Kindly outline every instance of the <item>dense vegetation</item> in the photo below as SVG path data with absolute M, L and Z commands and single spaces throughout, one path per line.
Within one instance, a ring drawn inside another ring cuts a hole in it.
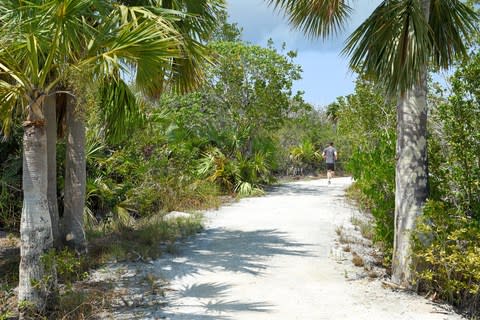
M 166 94 L 154 102 L 143 101 L 142 108 L 143 116 L 128 132 L 113 140 L 100 133 L 105 130 L 99 117 L 102 113 L 100 97 L 92 108 L 88 122 L 86 151 L 87 159 L 87 177 L 86 208 L 87 218 L 97 221 L 110 217 L 127 219 L 176 210 L 193 210 L 218 205 L 217 195 L 248 195 L 261 192 L 262 187 L 289 173 L 317 174 L 323 165 L 318 151 L 334 137 L 332 126 L 324 112 L 316 110 L 302 100 L 301 92 L 292 93 L 292 83 L 300 78 L 302 72 L 293 61 L 295 53 L 281 54 L 272 47 L 263 48 L 238 42 L 214 42 L 209 47 L 213 55 L 218 57 L 216 68 L 211 68 L 205 84 L 195 92 L 183 95 Z M 2 206 L 1 228 L 13 232 L 18 231 L 21 203 L 21 136 L 15 132 L 2 142 L 2 174 L 1 185 Z M 59 190 L 62 190 L 64 153 L 58 152 Z M 64 149 L 64 142 L 59 140 L 59 147 Z

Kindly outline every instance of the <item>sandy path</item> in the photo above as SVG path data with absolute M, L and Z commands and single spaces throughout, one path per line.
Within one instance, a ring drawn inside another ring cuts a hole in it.
M 349 178 L 338 178 L 328 187 L 325 180 L 292 183 L 276 188 L 265 197 L 249 198 L 206 214 L 207 227 L 204 232 L 187 243 L 180 245 L 178 254 L 156 260 L 147 269 L 170 283 L 164 302 L 161 307 L 136 309 L 131 307 L 116 314 L 115 319 L 219 320 L 224 319 L 240 320 L 287 319 L 317 320 L 338 319 L 372 320 L 397 319 L 433 320 L 438 319 L 461 319 L 459 315 L 452 314 L 418 296 L 382 288 L 378 280 L 358 279 L 355 275 L 358 271 L 344 255 L 350 255 L 335 247 L 336 227 L 349 222 L 353 209 L 343 200 L 344 188 L 351 183 Z

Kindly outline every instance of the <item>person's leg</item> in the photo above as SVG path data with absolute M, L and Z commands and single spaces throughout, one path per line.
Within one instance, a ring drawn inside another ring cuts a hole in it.
M 332 177 L 333 169 L 334 171 L 333 167 L 333 164 L 327 163 L 327 175 L 328 183 L 330 184 L 331 181 L 330 181 Z

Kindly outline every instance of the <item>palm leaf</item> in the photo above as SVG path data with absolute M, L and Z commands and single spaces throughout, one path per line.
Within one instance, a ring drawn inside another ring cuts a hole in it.
M 118 143 L 127 137 L 134 129 L 142 124 L 144 119 L 143 115 L 136 98 L 128 85 L 121 79 L 114 77 L 106 77 L 103 81 L 99 91 L 100 93 L 100 112 L 102 117 L 102 121 L 105 131 L 105 137 L 107 141 L 114 144 Z
M 404 92 L 420 81 L 420 77 L 428 64 L 433 49 L 431 41 L 431 30 L 426 19 L 422 8 L 418 0 L 385 0 L 378 6 L 367 20 L 358 27 L 348 39 L 343 53 L 351 56 L 350 67 L 354 70 L 374 76 L 383 82 L 389 93 Z
M 175 57 L 168 62 L 162 69 L 160 73 L 155 77 L 153 82 L 148 83 L 144 81 L 145 77 L 137 77 L 137 84 L 146 88 L 145 92 L 152 97 L 158 97 L 164 90 L 180 93 L 190 92 L 196 89 L 205 80 L 205 75 L 204 71 L 213 63 L 203 43 L 211 36 L 211 34 L 218 24 L 218 18 L 225 9 L 225 0 L 184 0 L 162 1 L 156 1 L 147 1 L 153 5 L 165 9 L 176 10 L 171 12 L 176 12 L 176 19 L 173 20 L 173 26 L 177 30 L 181 37 L 182 44 L 179 48 L 181 53 L 179 57 Z M 144 1 L 134 1 L 137 3 L 143 3 Z M 141 74 L 142 68 L 139 68 L 139 75 Z
M 452 65 L 454 61 L 467 55 L 467 51 L 465 45 L 465 40 L 476 32 L 478 32 L 478 14 L 459 0 L 432 0 L 431 3 L 429 24 L 432 29 L 431 38 L 434 47 L 433 58 L 434 65 L 445 69 Z
M 343 53 L 351 56 L 350 66 L 353 70 L 369 74 L 385 84 L 387 91 L 392 94 L 404 92 L 420 81 L 421 77 L 429 63 L 433 62 L 436 67 L 448 68 L 459 57 L 465 56 L 466 52 L 464 39 L 474 32 L 478 21 L 478 16 L 459 0 L 432 0 L 428 22 L 419 0 L 384 0 L 375 10 L 372 14 L 348 39 Z
M 343 25 L 351 12 L 351 7 L 347 5 L 346 1 L 342 0 L 266 0 L 269 5 L 273 5 L 275 9 L 282 9 L 288 17 L 290 25 L 302 31 L 307 35 L 311 37 L 325 37 L 333 33 L 337 33 L 342 30 Z

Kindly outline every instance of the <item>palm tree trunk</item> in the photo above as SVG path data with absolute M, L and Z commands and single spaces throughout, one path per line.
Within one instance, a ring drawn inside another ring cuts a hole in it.
M 85 136 L 85 131 L 84 114 L 80 108 L 81 104 L 76 104 L 72 97 L 68 97 L 66 110 L 67 136 L 65 168 L 64 216 L 63 220 L 64 238 L 67 245 L 73 248 L 79 253 L 84 253 L 86 250 L 86 239 L 84 229 L 84 224 L 83 215 L 85 203 L 86 175 Z
M 57 188 L 56 153 L 57 130 L 56 111 L 56 97 L 54 94 L 46 97 L 44 104 L 44 110 L 46 123 L 47 145 L 47 155 L 48 177 L 48 190 L 47 194 L 48 198 L 48 203 L 51 220 L 53 239 L 55 248 L 59 248 L 61 243 L 61 238 L 59 230 L 59 215 L 57 197 Z
M 47 305 L 47 300 L 55 280 L 54 269 L 46 270 L 41 260 L 42 255 L 53 246 L 53 240 L 47 196 L 47 139 L 42 107 L 44 96 L 34 92 L 27 119 L 24 125 L 23 150 L 23 189 L 24 197 L 20 228 L 21 244 L 21 258 L 19 270 L 19 287 L 18 292 L 19 302 L 26 302 L 21 311 L 21 318 L 28 317 L 28 312 L 42 313 Z
M 392 280 L 399 285 L 410 287 L 412 280 L 411 234 L 415 227 L 417 218 L 422 214 L 428 192 L 427 175 L 427 142 L 426 138 L 427 128 L 426 73 L 423 81 L 413 89 L 408 91 L 400 98 L 397 108 L 397 153 L 396 176 L 395 205 L 395 229 L 394 248 L 392 268 Z
M 413 282 L 413 274 L 411 236 L 416 224 L 417 218 L 423 214 L 423 210 L 428 194 L 427 137 L 427 67 L 426 65 L 419 81 L 414 87 L 401 95 L 397 107 L 397 151 L 395 205 L 395 228 L 394 249 L 392 263 L 392 281 L 402 286 L 410 288 Z M 430 0 L 422 0 L 422 7 L 425 16 L 428 22 L 430 11 Z

